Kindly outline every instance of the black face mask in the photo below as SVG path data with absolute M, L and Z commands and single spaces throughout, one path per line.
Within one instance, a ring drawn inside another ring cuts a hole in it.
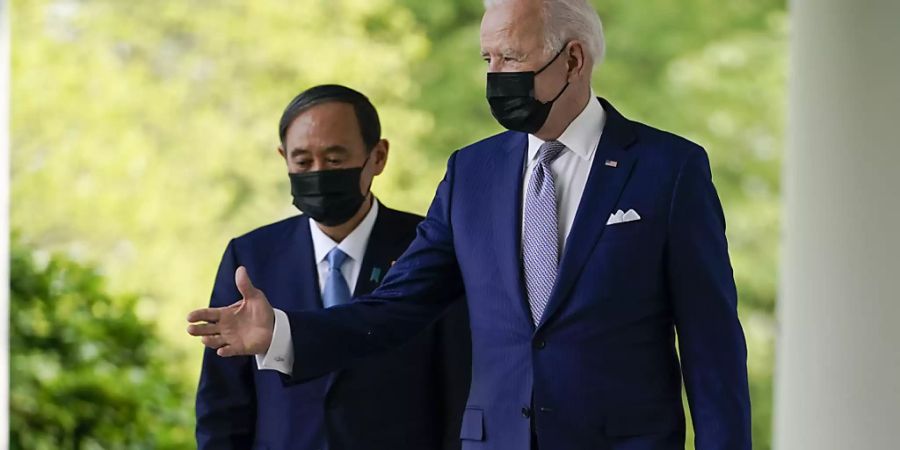
M 507 129 L 532 134 L 538 131 L 543 126 L 547 119 L 554 103 L 565 91 L 569 85 L 568 81 L 554 99 L 545 103 L 535 99 L 535 77 L 552 64 L 563 52 L 567 48 L 567 44 L 544 66 L 536 72 L 491 72 L 487 74 L 487 98 L 493 115 L 498 122 Z
M 300 173 L 289 173 L 294 206 L 320 224 L 327 226 L 336 226 L 344 223 L 351 219 L 359 210 L 368 195 L 360 193 L 360 180 L 363 169 L 368 161 L 368 157 L 362 167 L 345 169 L 328 170 Z

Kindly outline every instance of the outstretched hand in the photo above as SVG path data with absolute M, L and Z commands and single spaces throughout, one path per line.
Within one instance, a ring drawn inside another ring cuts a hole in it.
M 191 335 L 201 337 L 202 343 L 208 347 L 215 349 L 219 356 L 227 357 L 241 355 L 265 354 L 270 346 L 274 328 L 274 311 L 263 292 L 252 284 L 245 267 L 241 266 L 235 271 L 235 283 L 243 298 L 231 305 L 226 307 L 198 309 L 189 313 L 187 320 L 191 323 L 186 330 Z

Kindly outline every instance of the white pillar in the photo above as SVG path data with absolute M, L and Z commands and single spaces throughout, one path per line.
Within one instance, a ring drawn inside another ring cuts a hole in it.
M 9 2 L 0 0 L 0 449 L 7 449 L 9 445 L 9 282 L 9 144 L 9 75 L 10 69 L 9 24 Z
M 900 449 L 900 0 L 795 0 L 791 2 L 789 137 L 784 172 L 784 242 L 778 314 L 779 324 L 775 398 L 775 448 L 779 450 Z

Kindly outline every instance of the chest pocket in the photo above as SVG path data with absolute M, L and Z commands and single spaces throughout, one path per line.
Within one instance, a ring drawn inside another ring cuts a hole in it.
M 626 217 L 620 222 L 609 223 L 605 226 L 599 242 L 604 242 L 624 240 L 635 238 L 644 238 L 649 239 L 656 234 L 662 232 L 663 228 L 657 217 L 654 216 L 653 211 L 646 209 L 639 213 L 635 210 L 631 209 L 626 209 L 620 216 Z M 617 207 L 616 211 L 620 211 Z M 608 219 L 611 221 L 616 219 Z
M 462 420 L 460 439 L 465 440 L 484 441 L 483 410 L 478 408 L 467 407 L 464 412 Z

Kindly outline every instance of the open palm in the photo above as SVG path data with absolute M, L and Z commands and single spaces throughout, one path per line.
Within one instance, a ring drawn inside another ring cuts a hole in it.
M 253 285 L 245 268 L 241 266 L 235 271 L 235 283 L 243 298 L 228 307 L 198 309 L 188 315 L 189 326 L 187 330 L 189 334 L 201 337 L 203 344 L 216 350 L 218 355 L 224 357 L 263 354 L 267 352 L 271 342 L 274 328 L 274 311 L 263 292 Z

